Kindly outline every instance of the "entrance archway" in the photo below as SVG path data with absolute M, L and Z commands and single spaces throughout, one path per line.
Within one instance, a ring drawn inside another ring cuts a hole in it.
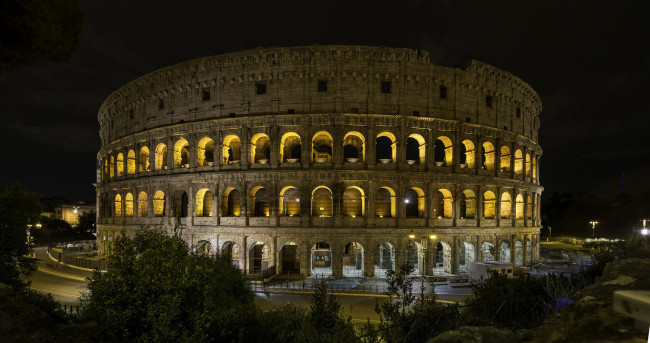
M 412 275 L 422 275 L 424 258 L 423 250 L 420 244 L 416 242 L 411 242 L 406 246 L 405 253 L 405 258 L 404 260 L 408 268 L 412 268 Z
M 482 258 L 483 261 L 492 261 L 496 260 L 495 255 L 495 249 L 494 244 L 493 244 L 489 242 L 484 242 L 481 248 Z
M 331 248 L 329 244 L 324 242 L 318 242 L 312 246 L 311 253 L 311 274 L 315 276 L 324 277 L 332 276 L 332 252 Z
M 395 270 L 395 250 L 393 245 L 387 242 L 382 242 L 378 244 L 377 249 L 375 256 L 374 271 L 374 276 L 383 278 L 386 274 L 386 271 L 390 269 Z
M 249 274 L 260 274 L 269 268 L 269 259 L 270 255 L 268 246 L 262 242 L 254 242 L 250 248 L 249 253 Z
M 505 241 L 500 244 L 500 256 L 499 261 L 504 262 L 510 262 L 510 247 L 508 243 L 508 242 Z
M 449 244 L 445 242 L 439 242 L 436 246 L 435 257 L 435 261 L 434 274 L 440 274 L 451 273 L 451 248 Z
M 473 244 L 468 242 L 463 242 L 459 247 L 460 251 L 459 258 L 460 258 L 459 263 L 459 273 L 466 273 L 469 266 L 474 261 L 475 253 L 475 249 Z
M 520 241 L 518 239 L 515 243 L 515 265 L 518 266 L 522 266 L 523 264 L 523 243 Z
M 239 246 L 236 242 L 228 241 L 223 244 L 222 253 L 227 256 L 229 256 L 231 260 L 233 265 L 240 267 L 240 251 Z
M 361 244 L 357 242 L 351 242 L 346 245 L 344 249 L 343 260 L 343 277 L 362 277 L 364 274 L 364 250 Z
M 298 245 L 294 242 L 286 242 L 280 247 L 279 254 L 279 268 L 281 274 L 296 274 L 300 273 L 300 261 L 298 255 Z

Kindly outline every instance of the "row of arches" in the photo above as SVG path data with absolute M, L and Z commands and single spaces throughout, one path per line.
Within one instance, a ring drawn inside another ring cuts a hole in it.
M 271 158 L 271 140 L 266 133 L 257 133 L 250 139 L 248 151 L 249 157 L 243 156 L 242 142 L 237 134 L 228 134 L 223 138 L 218 152 L 214 140 L 207 136 L 200 139 L 192 153 L 189 142 L 184 138 L 178 138 L 172 147 L 171 155 L 165 143 L 159 143 L 152 152 L 147 146 L 142 146 L 136 156 L 136 151 L 130 148 L 125 155 L 121 152 L 103 159 L 103 179 L 144 172 L 155 170 L 166 170 L 169 166 L 167 159 L 172 158 L 171 168 L 189 168 L 192 154 L 195 154 L 195 165 L 199 167 L 215 165 L 217 156 L 221 165 L 240 165 L 243 159 L 253 164 L 268 164 Z M 516 148 L 513 153 L 510 146 L 504 145 L 497 150 L 492 142 L 486 141 L 477 147 L 471 139 L 465 139 L 460 143 L 459 166 L 463 168 L 477 168 L 492 171 L 496 168 L 504 172 L 513 170 L 516 175 L 524 175 L 537 179 L 537 158 L 529 153 Z M 341 148 L 344 162 L 367 162 L 367 140 L 359 131 L 350 131 L 344 135 Z M 335 148 L 333 136 L 328 131 L 320 131 L 312 135 L 309 158 L 311 163 L 332 162 Z M 279 163 L 299 163 L 305 156 L 303 152 L 303 140 L 297 132 L 287 132 L 281 136 L 279 148 Z M 375 163 L 398 163 L 397 137 L 393 133 L 386 131 L 378 134 L 375 138 Z M 427 162 L 427 142 L 421 134 L 412 133 L 406 139 L 405 162 L 409 164 L 423 164 Z M 430 157 L 437 166 L 451 166 L 454 162 L 454 147 L 451 139 L 446 136 L 438 136 L 433 143 L 433 153 Z
M 302 195 L 297 187 L 289 186 L 282 188 L 277 196 L 277 202 L 273 201 L 271 192 L 263 186 L 254 186 L 248 195 L 248 216 L 257 217 L 271 217 L 274 205 L 278 204 L 274 215 L 291 217 L 308 214 L 314 217 L 334 217 L 334 198 L 332 189 L 324 185 L 315 187 L 306 197 Z M 236 187 L 227 187 L 218 199 L 209 188 L 201 188 L 194 194 L 192 215 L 196 217 L 212 217 L 220 205 L 220 217 L 241 217 L 243 212 L 243 194 Z M 530 195 L 516 194 L 513 205 L 513 195 L 506 191 L 497 199 L 494 192 L 488 190 L 481 195 L 482 215 L 484 219 L 494 219 L 498 216 L 502 219 L 533 219 L 533 199 Z M 141 190 L 134 199 L 134 193 L 118 194 L 114 195 L 114 208 L 113 213 L 114 217 L 129 216 L 149 217 L 149 206 L 153 207 L 152 216 L 163 216 L 165 212 L 165 193 L 161 190 L 156 190 L 150 206 L 148 194 Z M 453 218 L 456 210 L 460 219 L 476 219 L 478 200 L 473 190 L 467 189 L 460 193 L 459 208 L 455 210 L 451 190 L 442 188 L 433 193 L 431 215 L 435 218 Z M 341 215 L 347 217 L 368 217 L 368 198 L 362 187 L 351 186 L 344 189 L 341 195 Z M 387 186 L 382 186 L 376 189 L 374 199 L 374 216 L 380 218 L 398 217 L 398 198 L 395 190 Z M 420 187 L 411 187 L 403 194 L 402 201 L 406 217 L 426 217 L 427 210 L 425 192 Z M 189 196 L 184 191 L 174 210 L 174 216 L 188 217 Z M 500 210 L 497 215 L 497 200 Z M 309 203 L 301 206 L 301 201 Z

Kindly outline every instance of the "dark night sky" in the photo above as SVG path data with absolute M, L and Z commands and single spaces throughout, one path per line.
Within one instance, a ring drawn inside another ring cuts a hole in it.
M 462 67 L 473 58 L 514 74 L 530 84 L 542 98 L 540 141 L 543 151 L 540 175 L 546 198 L 554 192 L 585 191 L 602 197 L 613 197 L 619 189 L 621 173 L 625 173 L 624 190 L 633 194 L 650 188 L 650 19 L 650 1 L 599 2 L 595 1 L 400 1 L 389 7 L 378 2 L 244 1 L 121 1 L 82 1 L 82 10 L 86 16 L 79 48 L 69 63 L 43 63 L 0 75 L 0 146 L 2 150 L 0 183 L 17 180 L 28 184 L 30 190 L 48 196 L 60 196 L 75 200 L 94 199 L 95 161 L 99 145 L 97 110 L 109 93 L 139 76 L 163 67 L 194 58 L 258 47 L 327 44 L 377 45 L 429 50 L 433 64 Z

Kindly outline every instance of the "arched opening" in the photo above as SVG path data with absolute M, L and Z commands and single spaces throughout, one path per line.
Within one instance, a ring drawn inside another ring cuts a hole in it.
M 208 137 L 204 137 L 198 142 L 197 157 L 197 162 L 198 166 L 214 166 L 214 140 Z
M 300 274 L 300 261 L 298 255 L 298 245 L 294 242 L 286 242 L 280 247 L 279 258 L 280 256 L 279 264 L 280 270 L 282 274 Z
M 387 187 L 382 187 L 377 190 L 375 201 L 375 215 L 380 218 L 395 217 L 396 215 L 396 209 L 395 192 L 391 188 Z
M 159 190 L 155 192 L 153 202 L 154 216 L 159 217 L 160 217 L 164 216 L 165 204 L 165 193 L 160 190 Z
M 361 244 L 357 242 L 352 242 L 345 245 L 344 249 L 343 258 L 343 277 L 362 277 L 364 273 L 364 250 Z
M 501 219 L 510 219 L 511 213 L 511 198 L 510 193 L 506 192 L 504 192 L 501 197 L 501 201 L 500 216 Z
M 332 251 L 329 244 L 324 242 L 318 242 L 312 246 L 311 253 L 311 273 L 313 276 L 324 277 L 332 276 Z
M 380 163 L 395 163 L 397 160 L 397 156 L 396 139 L 395 135 L 390 132 L 382 132 L 377 136 L 376 141 L 376 160 Z
M 175 199 L 175 203 L 174 214 L 175 217 L 185 218 L 188 217 L 189 198 L 186 192 L 183 192 L 180 197 L 180 198 Z
M 213 253 L 212 244 L 208 241 L 204 240 L 200 240 L 196 245 L 194 250 L 196 255 L 211 256 Z
M 425 202 L 424 191 L 418 187 L 414 187 L 406 191 L 404 200 L 406 211 L 406 217 L 424 217 L 425 209 Z
M 535 179 L 537 178 L 537 159 L 534 155 L 531 157 L 532 161 L 532 169 L 531 174 L 532 172 L 532 178 Z
M 189 144 L 187 140 L 181 137 L 174 145 L 174 168 L 189 168 L 189 160 L 190 156 L 189 149 Z
M 495 261 L 495 249 L 494 244 L 493 244 L 489 242 L 484 242 L 481 248 L 482 258 L 483 256 L 483 261 Z
M 440 189 L 435 192 L 433 197 L 434 217 L 439 219 L 446 218 L 453 218 L 453 201 L 452 196 L 450 191 L 446 189 Z
M 127 156 L 127 174 L 134 174 L 135 172 L 136 167 L 135 158 L 135 153 L 132 149 L 128 151 Z
M 232 264 L 238 267 L 240 267 L 240 251 L 239 246 L 237 243 L 230 241 L 226 241 L 223 245 L 222 251 L 225 256 L 230 258 Z
M 293 132 L 287 132 L 281 137 L 280 146 L 280 160 L 284 163 L 298 163 L 301 159 L 301 138 L 297 133 Z
M 114 156 L 110 156 L 110 161 L 109 168 L 110 178 L 114 178 L 115 176 L 115 160 Z
M 461 193 L 460 208 L 460 219 L 474 219 L 476 215 L 476 200 L 474 192 L 470 190 L 466 190 Z
M 104 163 L 104 167 L 103 172 L 102 179 L 105 180 L 108 178 L 109 178 L 109 172 L 108 159 L 104 159 L 103 161 Z
M 296 187 L 288 186 L 282 189 L 280 193 L 280 197 L 279 202 L 280 206 L 279 211 L 282 216 L 289 216 L 291 217 L 300 215 L 300 195 Z
M 260 186 L 253 188 L 250 194 L 250 208 L 252 216 L 257 217 L 268 217 L 270 214 L 270 199 L 269 192 L 263 187 Z
M 435 253 L 435 261 L 434 274 L 447 274 L 451 273 L 451 269 L 452 264 L 451 257 L 451 248 L 449 244 L 445 242 L 440 242 L 436 244 Z
M 211 191 L 207 188 L 203 188 L 198 191 L 196 195 L 195 204 L 195 212 L 197 217 L 211 217 L 213 213 L 212 212 L 212 203 L 213 195 Z
M 261 274 L 269 268 L 270 253 L 268 245 L 262 242 L 254 242 L 249 251 L 249 274 Z
M 330 189 L 324 186 L 319 186 L 312 191 L 311 212 L 313 217 L 333 217 L 332 194 Z
M 364 162 L 365 154 L 365 138 L 361 133 L 354 131 L 348 133 L 344 136 L 343 143 L 343 149 L 344 157 L 345 161 L 350 162 Z
M 426 162 L 426 146 L 424 138 L 418 134 L 412 134 L 407 138 L 406 151 L 406 155 L 407 163 L 412 164 L 421 164 Z
M 510 171 L 511 165 L 511 157 L 510 150 L 508 146 L 502 146 L 500 152 L 500 170 L 504 172 L 506 171 Z
M 147 194 L 143 191 L 138 194 L 138 216 L 143 217 L 147 217 L 148 215 L 148 199 Z
M 241 160 L 241 142 L 238 136 L 234 135 L 228 135 L 223 139 L 222 150 L 222 164 L 227 165 L 233 165 L 240 164 Z
M 463 242 L 459 247 L 459 273 L 467 273 L 468 268 L 473 261 L 474 263 L 475 257 L 475 249 L 473 244 L 469 242 Z
M 115 195 L 114 206 L 115 204 L 114 209 L 115 217 L 119 217 L 122 216 L 122 198 L 120 194 Z
M 523 170 L 523 158 L 521 150 L 517 149 L 515 152 L 515 167 L 514 165 L 515 174 L 520 175 L 522 174 Z
M 496 201 L 494 193 L 490 191 L 486 191 L 483 195 L 483 217 L 486 219 L 494 219 L 495 217 Z
M 453 152 L 452 141 L 448 137 L 444 136 L 439 136 L 434 142 L 434 160 L 437 166 L 441 166 L 445 165 L 447 166 L 451 166 L 453 161 Z
M 531 177 L 531 159 L 529 154 L 527 152 L 525 155 L 525 174 L 527 177 Z
M 127 193 L 125 196 L 125 216 L 131 217 L 134 213 L 134 201 L 133 196 L 131 193 Z
M 515 218 L 519 220 L 523 219 L 524 217 L 524 205 L 523 196 L 519 193 L 516 198 L 515 211 Z
M 374 275 L 382 278 L 386 276 L 386 272 L 390 269 L 394 271 L 395 269 L 395 250 L 393 245 L 387 242 L 382 242 L 378 244 L 375 256 L 375 260 L 374 267 L 375 268 Z
M 240 203 L 240 193 L 237 189 L 230 187 L 225 190 L 222 197 L 223 201 L 222 206 L 222 212 L 224 216 L 235 217 L 239 217 L 241 212 Z
M 493 144 L 490 142 L 484 142 L 482 146 L 482 168 L 486 170 L 490 171 L 494 170 L 495 154 L 495 150 Z
M 528 221 L 532 220 L 532 199 L 530 195 L 526 197 L 526 218 Z
M 516 242 L 515 240 L 515 266 L 522 266 L 523 264 L 523 244 L 521 241 L 517 240 Z
M 160 170 L 167 169 L 167 147 L 165 144 L 161 143 L 155 148 L 154 166 L 155 170 Z
M 117 158 L 117 177 L 125 175 L 124 174 L 124 157 L 122 153 L 118 153 Z
M 462 168 L 466 167 L 471 169 L 475 167 L 475 147 L 474 143 L 470 140 L 464 140 L 461 145 L 460 162 L 460 167 Z
M 139 172 L 144 172 L 149 171 L 149 150 L 147 146 L 143 146 L 140 150 L 139 157 Z
M 315 134 L 312 139 L 312 162 L 332 162 L 333 150 L 333 141 L 332 137 L 328 132 L 324 131 L 320 131 Z
M 526 240 L 526 263 L 530 265 L 532 261 L 531 258 L 531 242 L 530 240 Z
M 498 259 L 502 262 L 510 262 L 510 247 L 508 243 L 509 242 L 503 241 L 500 245 L 500 259 Z
M 423 267 L 424 257 L 424 252 L 420 244 L 416 242 L 409 242 L 405 250 L 405 261 L 407 268 L 413 269 L 411 275 L 423 275 L 424 273 Z
M 270 139 L 265 133 L 259 133 L 254 135 L 251 139 L 251 147 L 250 151 L 251 157 L 251 161 L 256 164 L 267 164 L 270 158 Z
M 352 217 L 365 216 L 365 197 L 362 189 L 358 187 L 348 187 L 343 193 L 343 205 L 342 214 L 343 216 Z

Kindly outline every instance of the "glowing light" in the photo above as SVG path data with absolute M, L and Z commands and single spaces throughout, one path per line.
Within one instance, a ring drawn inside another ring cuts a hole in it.
M 644 236 L 648 235 L 648 230 L 647 228 L 643 228 L 641 232 L 643 236 L 644 234 Z
M 414 239 L 415 237 L 414 233 L 413 232 L 412 230 L 409 235 L 410 240 L 411 239 Z
M 430 236 L 430 239 L 437 239 L 437 236 L 436 235 L 432 233 Z
M 404 201 L 406 204 L 410 203 L 410 200 L 409 199 L 405 199 Z

